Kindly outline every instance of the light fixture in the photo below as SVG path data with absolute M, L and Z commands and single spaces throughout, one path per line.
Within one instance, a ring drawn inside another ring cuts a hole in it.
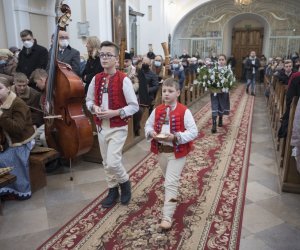
M 242 5 L 243 6 L 248 5 L 252 3 L 252 0 L 234 0 L 235 5 Z

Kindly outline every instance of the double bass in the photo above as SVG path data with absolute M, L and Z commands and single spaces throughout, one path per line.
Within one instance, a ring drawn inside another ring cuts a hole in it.
M 70 160 L 78 156 L 87 152 L 91 149 L 93 142 L 93 135 L 91 122 L 86 116 L 83 109 L 85 98 L 84 86 L 82 80 L 74 73 L 69 65 L 62 62 L 58 61 L 56 57 L 58 48 L 58 36 L 59 30 L 65 30 L 66 27 L 71 15 L 71 11 L 68 5 L 62 3 L 61 8 L 63 15 L 59 18 L 54 36 L 54 38 L 50 58 L 49 73 L 47 81 L 46 94 L 46 104 L 45 108 L 46 112 L 45 127 L 45 132 L 47 143 L 50 147 L 54 148 L 61 153 L 62 157 Z

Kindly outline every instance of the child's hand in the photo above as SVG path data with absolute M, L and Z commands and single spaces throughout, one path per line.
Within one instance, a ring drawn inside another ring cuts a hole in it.
M 157 134 L 154 130 L 153 133 L 152 131 L 150 135 L 153 139 L 158 140 L 157 136 L 156 138 Z
M 167 142 L 173 142 L 175 136 L 173 134 L 169 134 L 167 137 L 163 138 L 159 137 L 159 138 L 156 137 L 155 139 L 160 141 Z

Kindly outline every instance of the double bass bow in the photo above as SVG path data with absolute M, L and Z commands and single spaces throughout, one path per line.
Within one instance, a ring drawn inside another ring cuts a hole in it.
M 54 148 L 61 153 L 63 158 L 71 160 L 78 156 L 87 152 L 91 149 L 93 142 L 92 126 L 90 121 L 86 116 L 83 110 L 83 106 L 85 99 L 84 85 L 82 81 L 72 70 L 69 65 L 57 60 L 58 42 L 58 34 L 60 29 L 64 31 L 71 16 L 71 11 L 68 5 L 62 3 L 61 7 L 61 11 L 63 14 L 58 21 L 54 37 L 50 59 L 49 75 L 48 75 L 46 91 L 46 107 L 45 132 L 47 143 L 50 147 Z

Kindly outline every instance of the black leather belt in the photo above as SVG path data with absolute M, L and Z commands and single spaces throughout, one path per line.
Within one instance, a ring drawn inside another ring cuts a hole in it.
M 158 147 L 158 151 L 161 153 L 172 153 L 174 152 L 174 148 L 172 146 L 161 144 L 159 144 Z

